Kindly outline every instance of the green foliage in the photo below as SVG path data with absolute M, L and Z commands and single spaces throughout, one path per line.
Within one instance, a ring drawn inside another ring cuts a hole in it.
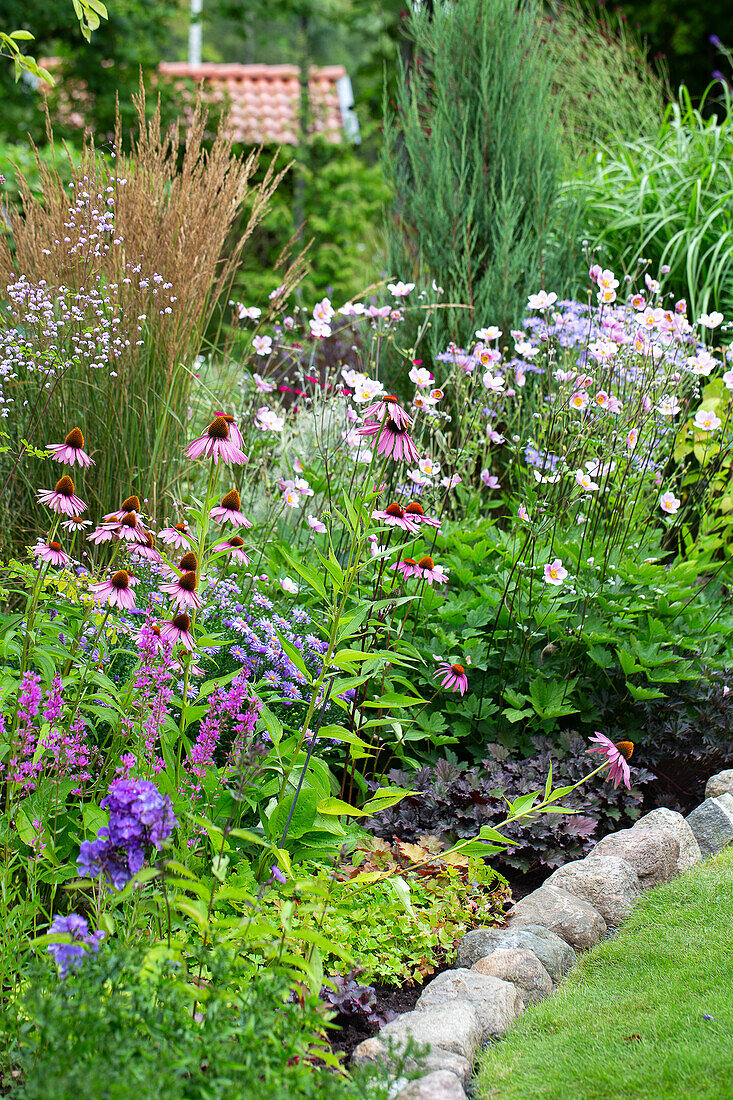
M 671 103 L 659 128 L 625 140 L 615 139 L 605 142 L 567 185 L 568 201 L 583 206 L 588 238 L 607 256 L 620 257 L 625 268 L 633 273 L 640 257 L 650 260 L 655 272 L 665 263 L 671 268 L 667 283 L 688 301 L 691 316 L 715 309 L 728 314 L 733 306 L 733 124 L 731 96 L 723 84 L 708 90 L 707 101 L 712 105 L 713 94 L 721 93 L 722 116 L 705 117 L 704 106 L 696 108 L 687 89 L 682 88 L 677 102 Z
M 268 293 L 274 288 L 273 266 L 298 227 L 294 221 L 294 188 L 297 173 L 302 173 L 305 191 L 301 242 L 310 246 L 307 256 L 308 266 L 300 291 L 306 301 L 315 301 L 328 294 L 338 306 L 380 278 L 379 260 L 382 249 L 379 225 L 389 194 L 378 165 L 370 164 L 359 147 L 315 142 L 306 150 L 304 163 L 298 163 L 298 150 L 285 150 L 285 163 L 292 152 L 296 162 L 275 194 L 270 211 L 253 236 L 230 296 L 251 305 L 266 306 Z
M 96 28 L 88 41 L 80 32 L 80 22 L 69 0 L 6 0 L 3 4 L 3 22 L 30 32 L 34 36 L 33 49 L 38 56 L 61 58 L 61 66 L 53 71 L 54 87 L 48 90 L 47 96 L 56 133 L 78 141 L 81 120 L 90 126 L 100 144 L 114 135 L 117 96 L 125 128 L 134 124 L 135 118 L 130 96 L 139 88 L 141 68 L 148 83 L 168 45 L 171 22 L 180 10 L 177 0 L 115 0 L 109 6 L 108 18 Z M 42 106 L 44 98 L 36 88 L 34 81 L 14 81 L 11 67 L 4 65 L 0 67 L 0 97 L 3 103 L 0 138 L 15 140 L 29 131 L 38 143 L 45 139 L 45 122 Z M 164 84 L 161 88 L 164 106 L 170 102 L 169 91 Z
M 667 99 L 666 73 L 658 65 L 652 68 L 646 56 L 643 44 L 619 13 L 587 8 L 580 0 L 565 0 L 547 16 L 543 29 L 547 50 L 555 65 L 555 90 L 571 172 L 579 156 L 588 155 L 598 141 L 608 141 L 615 137 L 631 139 L 658 127 L 662 119 Z
M 562 291 L 564 250 L 572 231 L 558 220 L 555 203 L 562 165 L 561 139 L 552 99 L 553 66 L 542 47 L 538 30 L 539 9 L 534 0 L 467 0 L 459 5 L 444 1 L 412 11 L 405 28 L 414 51 L 410 66 L 402 65 L 394 110 L 386 112 L 383 165 L 396 197 L 388 226 L 391 275 L 425 282 L 434 276 L 445 291 L 444 302 L 468 308 L 440 311 L 434 322 L 434 339 L 443 346 L 449 336 L 462 344 L 479 324 L 496 323 L 506 328 L 517 321 L 528 293 L 545 284 Z
M 78 970 L 61 981 L 48 961 L 29 965 L 27 985 L 14 1003 L 4 1002 L 4 1030 L 12 1074 L 4 1077 L 9 1089 L 3 1094 L 19 1100 L 70 1100 L 81 1095 L 121 1100 L 133 1094 L 141 1100 L 230 1100 L 234 1095 L 244 1098 L 351 1098 L 384 1095 L 377 1083 L 353 1083 L 340 1074 L 314 1071 L 308 1059 L 323 1053 L 326 1016 L 314 995 L 303 992 L 298 1001 L 288 1003 L 289 985 L 276 965 L 257 971 L 231 949 L 202 950 L 182 960 L 163 947 L 146 951 L 110 944 L 85 958 Z

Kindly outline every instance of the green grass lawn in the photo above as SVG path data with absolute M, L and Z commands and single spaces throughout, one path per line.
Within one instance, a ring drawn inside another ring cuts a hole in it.
M 589 952 L 559 990 L 545 1002 L 528 1010 L 504 1039 L 484 1052 L 475 1094 L 478 1100 L 683 1100 L 698 1097 L 733 1100 L 733 851 L 728 851 L 665 886 L 647 892 L 618 935 Z

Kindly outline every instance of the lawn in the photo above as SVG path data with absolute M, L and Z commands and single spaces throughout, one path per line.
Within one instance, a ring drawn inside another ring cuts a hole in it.
M 729 948 L 733 913 L 733 854 L 729 851 L 667 885 L 646 893 L 620 934 L 589 952 L 554 997 L 528 1011 L 505 1039 L 485 1053 L 476 1091 L 478 1098 L 508 1100 L 640 1100 L 673 1100 L 686 1097 L 729 1098 L 733 1093 L 733 956 Z

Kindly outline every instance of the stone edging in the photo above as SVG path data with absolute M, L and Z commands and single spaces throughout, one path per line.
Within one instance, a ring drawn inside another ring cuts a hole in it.
M 423 1064 L 428 1073 L 408 1084 L 395 1082 L 394 1100 L 466 1100 L 466 1090 L 478 1052 L 485 1043 L 503 1036 L 525 1007 L 546 998 L 577 962 L 577 955 L 612 935 L 630 913 L 643 890 L 668 881 L 733 842 L 733 769 L 715 774 L 706 785 L 705 800 L 687 816 L 662 808 L 651 811 L 629 828 L 603 838 L 583 860 L 569 862 L 551 874 L 545 884 L 518 902 L 509 912 L 507 929 L 474 929 L 462 937 L 458 947 L 456 968 L 441 973 L 424 988 L 413 1011 L 400 1015 L 355 1048 L 352 1062 L 389 1061 L 390 1051 L 403 1051 L 409 1039 L 431 1048 Z

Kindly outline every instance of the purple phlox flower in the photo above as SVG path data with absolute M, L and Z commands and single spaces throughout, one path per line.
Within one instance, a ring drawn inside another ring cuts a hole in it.
M 109 811 L 109 824 L 98 831 L 97 840 L 82 842 L 77 863 L 81 873 L 94 877 L 103 872 L 115 889 L 121 890 L 130 879 L 142 869 L 146 858 L 154 848 L 159 850 L 171 834 L 177 822 L 168 796 L 163 796 L 154 784 L 146 780 L 119 778 L 111 783 L 108 795 L 101 801 L 101 806 Z
M 53 943 L 48 945 L 48 951 L 53 957 L 58 969 L 60 978 L 64 979 L 70 971 L 77 970 L 88 950 L 96 952 L 105 936 L 103 931 L 90 932 L 86 919 L 77 914 L 72 914 L 66 917 L 60 916 L 55 917 L 48 930 L 50 934 L 61 934 L 70 936 L 71 943 Z

